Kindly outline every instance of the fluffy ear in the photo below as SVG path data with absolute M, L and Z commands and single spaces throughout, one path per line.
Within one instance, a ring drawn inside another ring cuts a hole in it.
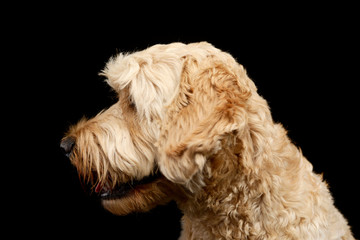
M 237 64 L 234 59 L 230 57 L 218 59 L 216 56 L 209 56 L 204 59 L 197 60 L 191 56 L 186 56 L 182 71 L 178 97 L 177 96 L 168 108 L 165 119 L 163 123 L 159 140 L 157 143 L 158 151 L 158 164 L 162 173 L 171 181 L 182 184 L 189 184 L 195 174 L 203 170 L 207 157 L 221 149 L 221 140 L 229 133 L 237 132 L 239 135 L 247 123 L 246 108 L 246 101 L 250 97 L 253 86 L 241 65 Z
M 173 98 L 174 93 L 177 86 L 177 82 L 180 76 L 182 61 L 178 61 L 178 55 L 171 51 L 164 51 L 164 46 L 160 45 L 156 45 L 145 50 L 129 54 L 120 54 L 115 57 L 110 59 L 105 68 L 101 74 L 107 77 L 107 82 L 117 93 L 121 94 L 122 90 L 128 87 L 131 102 L 136 106 L 139 116 L 143 116 L 147 119 L 160 115 L 164 105 L 168 100 Z

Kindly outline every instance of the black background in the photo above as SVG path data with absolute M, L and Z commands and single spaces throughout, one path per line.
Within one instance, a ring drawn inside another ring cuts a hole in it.
M 123 217 L 114 216 L 104 211 L 96 198 L 88 196 L 81 186 L 75 170 L 61 153 L 59 146 L 60 140 L 70 125 L 76 123 L 82 116 L 91 117 L 116 102 L 116 95 L 98 74 L 110 57 L 120 52 L 140 50 L 158 43 L 208 41 L 216 47 L 232 54 L 247 70 L 248 74 L 257 86 L 260 93 L 269 103 L 275 121 L 282 123 L 289 132 L 290 137 L 314 166 L 315 172 L 324 174 L 335 200 L 335 204 L 349 221 L 354 233 L 359 237 L 358 176 L 358 104 L 358 75 L 354 74 L 358 61 L 355 51 L 354 15 L 348 7 L 331 6 L 327 8 L 310 6 L 299 8 L 292 6 L 278 12 L 273 12 L 264 8 L 265 15 L 257 9 L 246 16 L 247 9 L 233 6 L 216 7 L 210 10 L 187 8 L 174 15 L 170 10 L 159 10 L 144 15 L 127 8 L 114 8 L 111 13 L 100 9 L 90 11 L 82 7 L 76 8 L 51 6 L 44 11 L 30 12 L 28 16 L 8 29 L 10 38 L 12 54 L 8 70 L 11 76 L 9 81 L 11 85 L 7 90 L 15 104 L 5 111 L 18 117 L 6 119 L 17 126 L 10 137 L 11 149 L 15 157 L 11 163 L 15 165 L 12 174 L 23 182 L 11 189 L 17 193 L 15 198 L 6 198 L 9 203 L 14 205 L 9 223 L 17 225 L 21 224 L 23 231 L 12 232 L 16 234 L 29 233 L 50 238 L 57 236 L 63 237 L 137 239 L 176 239 L 180 234 L 180 213 L 174 203 L 156 208 L 148 213 L 138 213 Z M 14 102 L 21 99 L 21 103 Z

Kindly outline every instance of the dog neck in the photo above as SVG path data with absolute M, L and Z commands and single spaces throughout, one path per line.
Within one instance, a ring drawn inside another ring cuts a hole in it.
M 332 205 L 331 197 L 322 181 L 321 176 L 312 173 L 312 166 L 302 155 L 301 151 L 294 146 L 286 136 L 286 132 L 281 125 L 272 124 L 272 135 L 262 135 L 258 132 L 254 132 L 250 130 L 239 139 L 232 135 L 224 138 L 222 142 L 223 148 L 213 156 L 210 157 L 203 171 L 203 180 L 205 184 L 202 189 L 177 202 L 179 207 L 184 213 L 183 222 L 183 235 L 188 235 L 186 239 L 199 239 L 190 236 L 201 229 L 209 235 L 206 239 L 230 238 L 239 239 L 246 239 L 250 236 L 267 236 L 272 235 L 276 236 L 280 228 L 287 229 L 289 225 L 301 222 L 311 222 L 316 216 L 317 207 L 321 204 Z M 318 189 L 311 192 L 307 189 Z M 282 225 L 277 222 L 284 220 Z M 279 229 L 272 229 L 275 225 Z M 289 219 L 289 215 L 294 217 Z

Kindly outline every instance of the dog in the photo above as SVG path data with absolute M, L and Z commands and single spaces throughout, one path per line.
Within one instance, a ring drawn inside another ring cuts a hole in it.
M 134 212 L 145 212 L 161 204 L 174 200 L 183 213 L 180 240 L 201 239 L 261 239 L 335 239 L 340 240 L 354 239 L 347 221 L 335 207 L 330 193 L 321 175 L 315 174 L 311 164 L 290 140 L 283 126 L 273 121 L 267 102 L 258 94 L 256 86 L 248 77 L 244 68 L 229 54 L 218 49 L 206 42 L 190 44 L 174 43 L 163 45 L 159 44 L 134 53 L 121 53 L 109 60 L 101 74 L 117 94 L 118 102 L 91 119 L 83 119 L 69 129 L 60 145 L 63 150 L 77 170 L 82 181 L 90 184 L 90 188 L 101 197 L 104 208 L 114 214 L 125 215 Z

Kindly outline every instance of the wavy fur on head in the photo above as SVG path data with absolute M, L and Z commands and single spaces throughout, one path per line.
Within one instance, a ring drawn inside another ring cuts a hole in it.
M 89 120 L 82 120 L 70 130 L 64 139 L 73 138 L 75 143 L 70 155 L 71 160 L 85 180 L 92 182 L 96 191 L 102 191 L 107 198 L 103 199 L 103 206 L 113 213 L 123 215 L 135 211 L 145 211 L 174 199 L 184 214 L 182 221 L 183 229 L 180 239 L 258 239 L 354 239 L 345 219 L 335 207 L 327 186 L 320 175 L 313 173 L 312 166 L 302 154 L 300 150 L 291 143 L 282 125 L 273 122 L 267 102 L 258 94 L 255 85 L 248 77 L 243 67 L 228 54 L 217 49 L 207 43 L 186 44 L 178 43 L 153 46 L 143 51 L 118 55 L 110 60 L 101 74 L 105 76 L 109 85 L 118 93 L 119 101 L 111 107 Z M 107 197 L 115 193 L 119 194 L 114 197 Z

